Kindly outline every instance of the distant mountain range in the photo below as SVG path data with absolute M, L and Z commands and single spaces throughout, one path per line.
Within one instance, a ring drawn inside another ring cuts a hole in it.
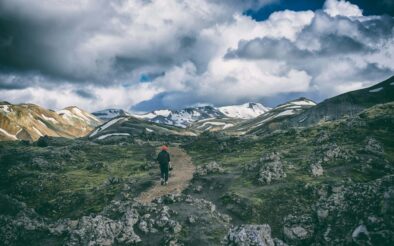
M 133 116 L 137 118 L 142 119 L 161 124 L 171 125 L 186 128 L 192 125 L 192 123 L 203 120 L 212 119 L 230 118 L 237 119 L 241 119 L 245 120 L 254 118 L 270 110 L 270 108 L 266 107 L 259 103 L 246 103 L 241 105 L 236 105 L 221 107 L 206 106 L 198 107 L 191 107 L 180 110 L 157 110 L 144 114 L 132 114 L 120 109 L 108 109 L 91 113 L 94 115 L 105 121 L 118 116 Z
M 0 102 L 0 140 L 36 140 L 41 136 L 47 135 L 49 136 L 66 137 L 71 138 L 84 136 L 102 123 L 98 118 L 87 112 L 76 107 L 68 107 L 57 112 L 32 104 L 13 104 L 6 102 Z
M 69 107 L 57 112 L 32 104 L 23 104 L 15 105 L 5 102 L 0 102 L 0 140 L 16 140 L 20 139 L 35 140 L 44 135 L 67 137 L 71 138 L 87 136 L 88 132 L 90 137 L 114 136 L 118 134 L 133 135 L 133 129 L 139 133 L 157 133 L 181 135 L 191 135 L 206 131 L 223 131 L 229 134 L 241 135 L 246 134 L 257 134 L 278 129 L 286 129 L 293 126 L 302 127 L 330 120 L 335 120 L 347 115 L 352 116 L 373 105 L 394 101 L 394 77 L 370 87 L 342 94 L 324 101 L 318 104 L 306 98 L 301 98 L 284 103 L 272 109 L 266 107 L 258 103 L 250 103 L 221 107 L 206 106 L 198 107 L 191 107 L 180 110 L 158 110 L 139 115 L 130 113 L 120 109 L 108 109 L 95 112 L 91 114 L 76 107 Z M 187 128 L 185 131 L 178 128 Z M 128 132 L 123 132 L 124 128 Z
M 121 116 L 130 116 L 131 114 L 126 111 L 122 109 L 104 109 L 106 110 L 102 110 L 91 113 L 98 118 L 103 121 L 108 121 L 116 117 Z

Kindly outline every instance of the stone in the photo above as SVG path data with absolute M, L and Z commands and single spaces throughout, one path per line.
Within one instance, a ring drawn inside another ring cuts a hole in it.
M 259 177 L 258 179 L 259 183 L 264 184 L 269 184 L 275 181 L 277 181 L 287 176 L 284 170 L 284 166 L 280 159 L 279 155 L 273 152 L 264 156 L 260 159 L 260 164 Z
M 188 215 L 187 222 L 190 224 L 195 224 L 197 219 L 195 216 L 191 215 L 189 217 Z
M 271 228 L 267 223 L 262 225 L 242 225 L 231 228 L 228 233 L 225 237 L 223 241 L 223 245 L 227 245 L 248 246 L 252 245 L 271 246 L 275 246 L 275 242 L 271 235 Z
M 76 229 L 70 232 L 70 238 L 66 245 L 112 245 L 118 242 L 125 244 L 130 244 L 137 243 L 141 241 L 140 237 L 134 232 L 133 227 L 137 222 L 139 217 L 135 210 L 127 210 L 123 217 L 119 220 L 113 220 L 102 215 L 92 216 L 85 216 L 80 219 L 78 225 Z
M 375 139 L 371 137 L 366 140 L 366 142 L 365 151 L 376 154 L 384 154 L 384 149 L 381 143 L 380 143 Z
M 316 177 L 321 176 L 323 175 L 324 171 L 323 167 L 321 166 L 321 162 L 317 162 L 317 163 L 311 165 L 310 167 L 312 175 L 312 176 Z
M 314 227 L 312 218 L 307 215 L 297 216 L 292 215 L 288 215 L 284 220 L 284 224 L 283 231 L 285 238 L 286 238 L 290 241 L 298 241 L 308 239 L 312 236 L 314 231 Z
M 204 176 L 210 174 L 220 173 L 224 173 L 224 169 L 215 161 L 213 161 L 201 166 L 197 167 L 196 174 L 198 176 Z

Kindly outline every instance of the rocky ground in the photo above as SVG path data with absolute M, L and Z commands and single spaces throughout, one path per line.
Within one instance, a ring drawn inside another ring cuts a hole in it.
M 391 245 L 394 241 L 394 105 L 390 103 L 373 107 L 355 116 L 304 128 L 281 129 L 261 135 L 227 136 L 221 133 L 205 133 L 196 138 L 176 138 L 183 149 L 191 156 L 196 169 L 188 187 L 181 194 L 167 194 L 157 197 L 150 203 L 141 203 L 136 198 L 153 187 L 158 177 L 158 169 L 154 161 L 156 147 L 164 141 L 156 137 L 150 139 L 119 137 L 98 141 L 87 140 L 47 139 L 42 144 L 23 142 L 0 142 L 0 241 L 5 245 L 348 245 Z

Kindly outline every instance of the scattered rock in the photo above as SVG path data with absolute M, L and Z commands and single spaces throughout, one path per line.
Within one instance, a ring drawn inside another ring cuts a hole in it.
M 317 177 L 323 175 L 324 171 L 323 167 L 321 166 L 321 162 L 317 162 L 317 163 L 311 165 L 310 167 L 312 175 L 312 176 Z
M 201 185 L 199 185 L 195 187 L 194 190 L 197 194 L 198 193 L 202 192 L 203 188 Z
M 382 155 L 380 154 L 384 154 L 384 149 L 381 143 L 380 143 L 375 139 L 371 137 L 366 140 L 365 152 L 366 151 L 375 154 Z
M 197 167 L 196 174 L 198 176 L 204 176 L 209 174 L 220 173 L 224 173 L 224 169 L 215 161 L 213 161 L 201 166 Z
M 261 166 L 259 172 L 259 176 L 258 181 L 262 184 L 270 184 L 271 182 L 279 180 L 286 177 L 286 173 L 284 171 L 284 166 L 278 154 L 276 153 L 270 153 L 270 154 L 263 156 L 260 160 L 260 164 Z
M 189 224 L 193 224 L 196 223 L 197 218 L 195 216 L 191 215 L 189 217 L 188 215 L 187 221 Z
M 300 241 L 311 238 L 314 232 L 314 226 L 312 218 L 307 215 L 300 216 L 288 215 L 289 216 L 285 217 L 284 222 L 283 232 L 286 238 L 290 241 Z
M 90 164 L 85 168 L 88 170 L 94 171 L 98 171 L 102 169 L 104 166 L 105 165 L 101 162 L 94 162 Z
M 106 184 L 111 185 L 117 184 L 121 182 L 121 178 L 117 177 L 115 177 L 111 176 L 107 179 Z
M 353 241 L 358 243 L 364 241 L 362 242 L 368 241 L 370 240 L 370 236 L 366 226 L 362 224 L 361 223 L 352 233 L 352 237 Z M 368 244 L 370 245 L 370 243 L 366 244 L 369 245 Z M 365 244 L 361 244 L 364 245 L 366 245 Z
M 267 246 L 286 245 L 282 241 L 277 239 L 273 239 L 271 235 L 271 228 L 267 223 L 262 225 L 241 225 L 230 229 L 228 233 L 225 237 L 223 241 L 223 245 L 246 246 L 254 245 L 263 246 Z
M 112 245 L 116 243 L 116 242 L 126 244 L 133 244 L 137 243 L 141 241 L 140 237 L 133 231 L 133 226 L 137 223 L 139 218 L 138 213 L 134 210 L 128 210 L 123 217 L 119 220 L 113 220 L 106 217 L 102 215 L 98 215 L 94 217 L 90 216 L 85 216 L 81 218 L 79 222 L 76 230 L 72 230 L 71 233 L 70 239 L 66 245 Z

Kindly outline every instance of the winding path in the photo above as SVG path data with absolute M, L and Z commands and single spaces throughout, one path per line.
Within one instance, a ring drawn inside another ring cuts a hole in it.
M 152 188 L 140 194 L 137 200 L 143 203 L 149 203 L 154 199 L 164 195 L 172 193 L 175 194 L 180 194 L 188 185 L 193 176 L 194 170 L 195 172 L 195 167 L 191 161 L 191 157 L 187 155 L 185 151 L 178 147 L 170 147 L 169 152 L 171 156 L 171 162 L 173 169 L 170 173 L 169 178 L 169 182 L 167 186 L 162 186 L 158 176 L 158 180 Z

